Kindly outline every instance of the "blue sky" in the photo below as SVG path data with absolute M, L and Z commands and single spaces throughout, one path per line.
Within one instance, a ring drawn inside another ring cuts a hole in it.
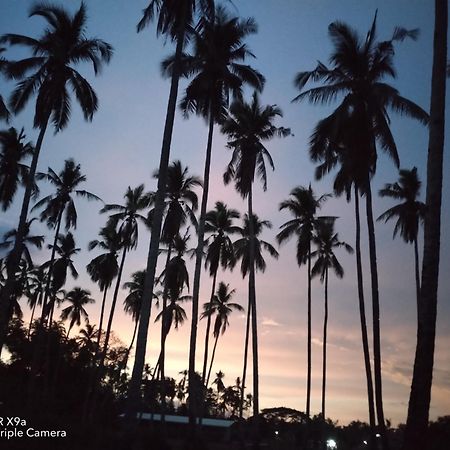
M 395 60 L 399 78 L 391 83 L 404 95 L 428 110 L 431 72 L 433 19 L 432 2 L 416 0 L 379 1 L 285 0 L 235 0 L 228 8 L 232 14 L 255 17 L 260 32 L 247 40 L 257 59 L 248 62 L 264 74 L 267 81 L 262 97 L 263 103 L 276 104 L 285 112 L 278 124 L 291 128 L 294 136 L 268 143 L 277 170 L 269 174 L 268 191 L 255 190 L 255 212 L 272 222 L 273 228 L 264 234 L 265 239 L 274 243 L 278 227 L 289 217 L 277 207 L 294 186 L 312 184 L 319 194 L 331 192 L 331 178 L 315 183 L 307 151 L 309 137 L 315 123 L 334 108 L 291 102 L 296 93 L 292 80 L 297 72 L 315 67 L 318 59 L 326 63 L 332 47 L 327 35 L 327 25 L 336 20 L 345 21 L 365 34 L 378 8 L 379 38 L 389 38 L 396 25 L 421 29 L 418 41 L 407 41 L 397 46 Z M 85 188 L 100 196 L 107 203 L 120 203 L 125 189 L 143 183 L 150 191 L 156 187 L 151 175 L 158 163 L 169 85 L 160 75 L 159 62 L 174 49 L 157 38 L 152 27 L 137 35 L 135 27 L 146 1 L 88 0 L 88 35 L 103 38 L 115 47 L 115 56 L 97 79 L 87 65 L 78 68 L 95 88 L 100 100 L 100 108 L 92 123 L 84 123 L 77 105 L 73 105 L 71 121 L 67 129 L 56 135 L 47 132 L 39 165 L 39 170 L 61 169 L 65 158 L 74 157 L 88 178 Z M 293 242 L 281 247 L 279 261 L 268 261 L 268 270 L 257 278 L 260 337 L 261 407 L 281 405 L 304 409 L 306 362 L 306 271 L 296 267 Z M 384 391 L 387 417 L 395 422 L 405 421 L 415 342 L 415 303 L 412 247 L 392 238 L 392 224 L 376 224 L 380 285 Z M 354 258 L 341 252 L 340 257 L 346 273 L 344 280 L 330 279 L 329 363 L 328 368 L 328 414 L 344 423 L 355 418 L 367 420 L 364 373 L 358 316 Z M 442 224 L 441 275 L 435 372 L 431 417 L 450 413 L 450 283 L 445 274 L 450 272 L 450 211 L 448 201 L 450 183 L 448 177 L 444 181 Z M 173 134 L 172 159 L 180 159 L 197 175 L 202 176 L 207 130 L 203 120 L 194 117 L 186 120 L 178 113 Z M 79 223 L 76 232 L 77 243 L 83 250 L 76 262 L 80 272 L 79 280 L 69 280 L 68 286 L 82 285 L 90 288 L 98 302 L 90 309 L 91 321 L 96 324 L 101 297 L 84 272 L 84 267 L 94 255 L 87 252 L 87 243 L 95 237 L 106 218 L 98 214 L 99 205 L 78 201 Z M 392 116 L 392 128 L 404 168 L 418 167 L 419 174 L 425 182 L 427 130 L 416 122 Z M 245 319 L 239 315 L 231 318 L 231 326 L 218 348 L 215 370 L 223 369 L 230 384 L 240 375 Z M 223 187 L 222 174 L 230 156 L 225 139 L 216 128 L 212 161 L 210 207 L 219 199 L 244 212 L 246 206 L 230 186 Z M 0 31 L 38 36 L 42 29 L 43 19 L 26 17 L 31 1 L 3 0 L 1 4 Z M 322 287 L 317 279 L 313 286 L 313 413 L 320 409 Z M 323 214 L 340 216 L 337 225 L 341 239 L 353 245 L 354 237 L 353 207 L 341 199 L 331 199 L 323 206 Z M 172 376 L 187 367 L 188 324 L 169 337 L 167 367 Z M 131 272 L 144 268 L 149 235 L 143 230 L 138 249 L 127 259 L 125 281 Z M 397 178 L 397 170 L 387 158 L 381 157 L 373 183 L 374 191 Z M 220 276 L 237 290 L 236 300 L 246 306 L 246 284 L 237 270 Z M 32 128 L 32 104 L 12 121 L 17 128 L 24 127 L 29 139 L 35 140 L 38 134 Z M 18 193 L 14 207 L 0 217 L 0 232 L 16 225 L 22 192 Z M 127 343 L 132 333 L 131 319 L 118 310 L 115 331 Z M 150 324 L 148 362 L 155 365 L 158 351 L 158 325 Z M 376 217 L 392 204 L 376 197 L 374 207 Z M 211 281 L 204 273 L 201 290 L 202 300 L 207 301 Z M 11 91 L 13 84 L 0 81 L 0 92 L 5 96 Z M 6 54 L 12 59 L 24 56 L 22 51 L 14 49 Z M 71 0 L 63 3 L 73 11 L 80 3 Z M 199 362 L 202 354 L 203 324 L 199 336 Z M 448 173 L 449 156 L 446 152 L 444 173 Z M 368 317 L 370 321 L 370 302 L 367 294 Z M 42 224 L 34 229 L 48 232 Z M 49 256 L 36 255 L 38 262 Z M 180 93 L 187 83 L 181 82 Z M 366 289 L 370 286 L 366 276 Z

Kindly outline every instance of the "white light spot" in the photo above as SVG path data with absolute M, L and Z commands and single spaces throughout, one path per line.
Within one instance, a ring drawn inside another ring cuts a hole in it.
M 337 449 L 337 444 L 335 440 L 333 439 L 328 439 L 327 442 L 327 449 L 334 450 L 332 449 Z

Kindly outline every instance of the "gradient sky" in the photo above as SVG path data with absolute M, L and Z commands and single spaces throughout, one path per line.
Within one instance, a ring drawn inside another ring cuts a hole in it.
M 331 111 L 331 107 L 290 103 L 297 93 L 292 82 L 296 72 L 313 68 L 318 60 L 327 61 L 331 48 L 327 33 L 327 25 L 336 20 L 346 21 L 365 35 L 378 8 L 379 38 L 389 38 L 395 25 L 420 29 L 420 39 L 398 45 L 395 59 L 399 78 L 393 83 L 404 95 L 428 110 L 431 74 L 433 17 L 432 1 L 418 0 L 376 1 L 362 0 L 282 0 L 234 0 L 229 11 L 243 17 L 254 16 L 259 26 L 259 33 L 247 40 L 257 58 L 251 64 L 268 78 L 261 101 L 280 106 L 285 116 L 277 122 L 292 129 L 293 137 L 273 140 L 268 146 L 275 162 L 276 172 L 268 174 L 268 191 L 264 193 L 257 184 L 253 208 L 259 216 L 272 222 L 273 228 L 264 233 L 264 238 L 274 243 L 278 227 L 289 218 L 287 214 L 278 212 L 278 206 L 294 186 L 312 184 L 318 194 L 331 192 L 331 178 L 315 183 L 307 151 L 308 138 L 317 121 Z M 47 132 L 38 169 L 44 172 L 48 166 L 59 172 L 65 158 L 74 157 L 88 178 L 85 187 L 108 203 L 120 203 L 127 186 L 134 187 L 144 182 L 148 190 L 156 189 L 151 174 L 158 165 L 169 85 L 160 75 L 159 61 L 174 50 L 170 44 L 156 39 L 153 27 L 138 35 L 134 29 L 147 0 L 88 0 L 88 35 L 102 38 L 114 46 L 115 54 L 111 63 L 96 80 L 88 66 L 78 68 L 96 88 L 101 106 L 92 123 L 84 123 L 78 107 L 74 104 L 69 128 L 55 136 Z M 260 360 L 261 407 L 287 406 L 303 410 L 305 405 L 306 367 L 306 271 L 296 266 L 294 242 L 281 247 L 279 261 L 269 261 L 266 273 L 257 275 Z M 395 424 L 405 420 L 414 353 L 416 326 L 413 249 L 399 240 L 392 241 L 393 224 L 376 223 L 380 287 L 382 350 L 385 414 Z M 343 281 L 330 277 L 330 300 L 327 414 L 342 424 L 354 419 L 368 420 L 361 344 L 354 257 L 339 253 L 346 275 Z M 447 176 L 444 181 L 440 286 L 434 380 L 430 418 L 450 413 L 450 281 L 446 274 L 450 273 L 450 182 Z M 80 272 L 78 280 L 69 279 L 67 288 L 79 285 L 89 288 L 98 302 L 89 309 L 91 323 L 97 323 L 101 297 L 96 286 L 89 281 L 83 267 L 97 254 L 86 250 L 89 240 L 94 239 L 106 217 L 97 213 L 99 205 L 79 200 L 78 204 L 79 221 L 75 236 L 83 251 L 75 262 Z M 171 156 L 189 166 L 194 174 L 202 176 L 207 130 L 203 121 L 194 117 L 186 121 L 179 113 L 176 118 Z M 418 123 L 392 115 L 392 128 L 398 147 L 403 168 L 418 167 L 419 175 L 425 179 L 427 130 Z M 238 314 L 231 318 L 231 326 L 218 347 L 214 371 L 223 370 L 229 385 L 241 374 L 245 317 Z M 216 128 L 212 162 L 209 207 L 221 199 L 244 213 L 246 205 L 230 186 L 223 187 L 222 174 L 230 156 L 224 138 Z M 26 17 L 31 1 L 1 0 L 0 31 L 37 36 L 42 31 L 43 19 Z M 319 413 L 320 407 L 322 322 L 323 318 L 323 289 L 316 279 L 313 284 L 313 364 L 312 413 Z M 189 324 L 168 337 L 166 371 L 173 377 L 187 367 Z M 324 205 L 323 214 L 341 216 L 336 225 L 342 239 L 353 245 L 354 237 L 353 207 L 341 199 L 331 199 Z M 130 254 L 126 264 L 124 282 L 132 272 L 144 268 L 150 235 L 142 230 L 138 250 Z M 373 186 L 375 193 L 385 183 L 396 181 L 397 171 L 390 161 L 381 156 Z M 218 276 L 237 290 L 235 300 L 246 306 L 246 283 L 236 271 Z M 130 342 L 133 324 L 119 307 L 113 329 L 124 342 Z M 20 190 L 13 208 L 0 216 L 0 233 L 16 226 L 22 194 Z M 25 127 L 28 138 L 35 141 L 38 133 L 32 127 L 32 105 L 12 120 L 15 127 Z M 158 353 L 159 325 L 151 321 L 147 362 L 154 366 Z M 202 279 L 201 302 L 208 300 L 211 281 L 205 272 Z M 392 204 L 377 197 L 374 202 L 375 217 Z M 201 367 L 204 326 L 200 323 L 197 365 Z M 0 91 L 5 97 L 14 85 L 0 80 Z M 6 54 L 11 59 L 23 57 L 24 52 L 14 49 Z M 366 274 L 368 320 L 370 324 L 369 278 Z M 64 5 L 73 10 L 79 6 L 79 1 L 64 1 Z M 45 226 L 38 224 L 33 230 L 48 233 Z M 449 160 L 447 151 L 444 173 L 448 174 Z M 49 256 L 37 254 L 38 263 Z M 120 307 L 125 294 L 120 292 Z M 43 185 L 43 194 L 50 191 Z

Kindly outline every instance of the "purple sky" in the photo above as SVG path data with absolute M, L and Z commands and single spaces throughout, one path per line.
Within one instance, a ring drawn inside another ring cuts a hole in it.
M 395 25 L 421 29 L 418 42 L 407 41 L 398 46 L 395 58 L 399 79 L 393 83 L 404 95 L 428 110 L 431 70 L 433 17 L 432 2 L 417 0 L 381 1 L 358 0 L 282 1 L 235 0 L 229 11 L 244 17 L 253 16 L 259 25 L 259 33 L 247 40 L 257 58 L 251 64 L 266 76 L 267 82 L 262 98 L 263 102 L 280 106 L 285 115 L 277 123 L 291 128 L 295 137 L 273 140 L 268 146 L 276 165 L 276 171 L 269 174 L 268 190 L 265 194 L 259 186 L 255 190 L 254 210 L 259 216 L 272 222 L 273 228 L 264 233 L 264 238 L 274 243 L 278 227 L 289 218 L 287 214 L 278 212 L 278 206 L 294 186 L 312 184 L 318 194 L 331 192 L 331 178 L 315 183 L 307 151 L 308 138 L 317 121 L 333 108 L 289 103 L 296 94 L 292 81 L 296 72 L 313 68 L 319 59 L 326 62 L 331 50 L 326 28 L 333 20 L 343 20 L 365 34 L 378 7 L 379 38 L 389 38 Z M 74 157 L 88 178 L 85 188 L 97 194 L 107 203 L 120 203 L 128 185 L 134 187 L 144 182 L 148 190 L 156 189 L 151 174 L 158 164 L 169 83 L 160 76 L 159 61 L 174 50 L 156 38 L 153 27 L 138 35 L 135 26 L 147 1 L 88 0 L 88 35 L 103 38 L 114 46 L 115 54 L 111 63 L 96 80 L 88 66 L 79 68 L 97 90 L 101 106 L 92 124 L 85 123 L 74 104 L 70 126 L 57 136 L 47 133 L 38 169 L 44 171 L 49 166 L 59 172 L 65 158 Z M 261 407 L 288 406 L 303 410 L 305 403 L 306 369 L 306 271 L 296 266 L 294 242 L 281 246 L 279 261 L 268 261 L 267 272 L 256 277 L 260 338 Z M 376 223 L 380 287 L 382 346 L 385 415 L 396 423 L 405 420 L 414 352 L 416 315 L 413 270 L 413 249 L 399 240 L 392 241 L 392 224 Z M 354 258 L 341 252 L 339 256 L 346 273 L 344 280 L 330 279 L 330 301 L 327 415 L 344 423 L 354 419 L 367 420 L 364 368 L 361 347 Z M 450 272 L 450 213 L 448 201 L 450 185 L 447 177 L 444 181 L 441 264 L 436 356 L 431 418 L 450 413 L 450 283 L 446 274 Z M 97 214 L 100 205 L 78 201 L 79 222 L 75 237 L 83 251 L 75 261 L 80 273 L 79 280 L 68 280 L 68 287 L 80 285 L 90 288 L 98 303 L 89 309 L 91 322 L 97 323 L 101 295 L 85 274 L 84 267 L 96 253 L 89 254 L 86 249 L 89 240 L 94 239 L 106 217 Z M 186 120 L 178 113 L 173 136 L 172 159 L 180 159 L 197 175 L 202 176 L 207 129 L 203 121 L 197 118 Z M 424 180 L 427 148 L 427 130 L 411 120 L 393 117 L 392 128 L 404 168 L 418 167 L 419 174 Z M 230 385 L 241 373 L 245 319 L 237 313 L 230 320 L 231 326 L 219 344 L 214 371 L 223 370 Z M 223 187 L 222 174 L 230 156 L 225 139 L 216 128 L 212 166 L 209 207 L 220 199 L 244 213 L 245 204 L 230 186 Z M 323 313 L 322 285 L 315 279 L 313 286 L 313 383 L 312 412 L 318 414 L 320 407 L 321 365 L 321 341 Z M 37 36 L 42 29 L 43 19 L 26 17 L 30 1 L 3 0 L 0 30 Z M 166 371 L 174 377 L 187 367 L 189 325 L 168 337 Z M 341 199 L 331 199 L 323 206 L 323 214 L 341 216 L 336 225 L 341 239 L 354 245 L 353 207 Z M 142 231 L 138 250 L 130 254 L 126 264 L 124 282 L 133 271 L 144 268 L 149 239 L 148 233 Z M 386 183 L 397 179 L 396 169 L 385 157 L 381 157 L 373 186 L 375 192 Z M 219 276 L 237 290 L 235 300 L 246 306 L 246 283 L 236 270 Z M 125 343 L 131 338 L 132 322 L 119 308 L 113 329 Z M 37 132 L 31 128 L 33 108 L 29 107 L 12 121 L 17 128 L 24 127 L 29 139 L 36 140 Z M 159 325 L 151 321 L 147 362 L 154 366 L 158 353 Z M 0 217 L 0 233 L 16 225 L 22 190 L 13 207 Z M 207 301 L 211 281 L 205 272 L 202 279 L 201 301 Z M 392 204 L 377 197 L 374 202 L 375 217 Z M 202 357 L 204 327 L 202 323 L 199 332 L 198 365 Z M 11 91 L 12 84 L 0 80 L 0 92 L 5 96 Z M 24 53 L 15 49 L 6 53 L 11 59 L 23 57 Z M 370 321 L 369 279 L 366 275 L 368 321 Z M 63 2 L 72 9 L 78 8 L 79 1 Z M 40 223 L 34 231 L 48 232 Z M 38 255 L 37 261 L 45 260 L 49 255 Z M 448 172 L 448 152 L 444 163 Z M 364 259 L 365 274 L 369 263 Z M 120 293 L 120 306 L 125 293 Z

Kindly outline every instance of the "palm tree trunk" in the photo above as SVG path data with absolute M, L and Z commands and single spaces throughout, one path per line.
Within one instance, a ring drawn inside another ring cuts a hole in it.
M 209 342 L 210 329 L 211 323 L 211 315 L 207 315 L 207 323 L 205 337 L 204 353 L 204 357 L 202 375 L 202 379 L 203 385 L 205 382 L 208 356 Z M 209 304 L 209 306 L 211 306 L 215 290 L 217 275 L 218 270 L 216 268 L 216 270 L 213 276 L 213 280 L 211 294 Z
M 240 396 L 239 418 L 242 419 L 243 415 L 244 396 L 245 392 L 245 386 L 247 367 L 248 354 L 249 334 L 250 329 L 251 307 L 250 298 L 249 296 L 248 310 L 247 314 L 246 329 L 244 349 L 243 373 L 242 380 L 242 384 Z
M 7 280 L 1 293 L 0 304 L 0 357 L 4 342 L 6 331 L 10 317 L 10 305 L 14 294 L 15 276 L 20 262 L 22 249 L 22 242 L 25 235 L 29 204 L 30 203 L 37 165 L 42 144 L 47 127 L 48 121 L 48 117 L 44 122 L 39 134 L 34 151 L 24 195 L 15 241 L 7 267 Z
M 137 318 L 135 324 L 134 330 L 133 332 L 132 339 L 128 348 L 127 351 L 124 363 L 124 369 L 126 369 L 126 367 L 129 357 L 131 351 L 134 344 L 135 339 L 137 331 L 139 320 L 139 318 Z
M 371 429 L 371 446 L 373 443 L 373 437 L 375 429 L 375 413 L 374 398 L 372 374 L 368 336 L 365 309 L 363 277 L 361 250 L 361 229 L 360 220 L 359 197 L 359 193 L 357 187 L 355 186 L 354 191 L 356 232 L 355 245 L 357 277 L 358 294 L 362 341 L 367 387 L 368 399 L 369 421 Z
M 211 372 L 212 369 L 215 356 L 216 349 L 220 333 L 218 333 L 215 339 L 215 341 L 212 354 L 209 368 L 208 373 L 207 380 L 206 378 L 206 383 L 205 387 L 207 388 L 209 383 Z
M 326 383 L 326 379 L 327 341 L 327 335 L 328 313 L 328 267 L 325 270 L 325 285 L 324 289 L 325 293 L 324 316 L 323 335 L 323 362 L 322 385 L 322 409 L 321 407 L 322 418 L 325 422 L 326 415 L 325 417 L 325 405 Z
M 259 377 L 258 354 L 257 323 L 256 296 L 255 269 L 255 239 L 253 219 L 252 192 L 252 186 L 248 194 L 249 235 L 250 240 L 249 244 L 249 297 L 251 305 L 252 333 L 253 372 L 253 422 L 254 426 L 253 430 L 254 444 L 255 448 L 258 448 L 260 439 L 259 432 Z
M 311 387 L 311 355 L 312 351 L 311 344 L 311 243 L 309 243 L 308 254 L 308 269 L 307 267 L 308 275 L 308 287 L 307 310 L 307 382 L 306 405 L 306 414 L 309 419 L 310 415 L 310 409 Z
M 103 321 L 104 317 L 104 313 L 108 288 L 106 286 L 103 293 L 103 296 L 100 315 L 98 334 L 97 337 L 97 348 L 96 353 L 98 354 L 100 347 L 100 343 L 102 331 Z
M 377 260 L 374 221 L 373 219 L 372 198 L 370 180 L 367 180 L 366 201 L 366 211 L 368 231 L 370 267 L 371 277 L 372 303 L 373 329 L 374 364 L 375 398 L 376 412 L 379 430 L 381 436 L 382 446 L 384 450 L 388 450 L 388 442 L 384 417 L 382 391 L 381 358 L 380 321 L 379 291 L 378 286 L 378 281 Z
M 58 212 L 57 224 L 54 237 L 52 250 L 47 275 L 46 285 L 44 293 L 44 298 L 42 306 L 41 319 L 44 323 L 46 316 L 47 312 L 46 310 L 48 297 L 50 293 L 50 287 L 52 274 L 56 251 L 57 242 L 61 224 L 62 220 L 63 208 Z M 51 322 L 50 325 L 51 328 Z
M 166 190 L 168 165 L 170 157 L 170 149 L 177 101 L 178 87 L 180 76 L 180 66 L 185 34 L 187 11 L 185 9 L 177 35 L 177 43 L 169 97 L 166 115 L 161 154 L 158 175 L 158 182 L 152 226 L 150 243 L 148 255 L 140 318 L 137 337 L 135 357 L 132 374 L 129 385 L 125 414 L 125 418 L 128 424 L 135 415 L 140 399 L 140 391 L 145 360 L 149 324 L 151 312 L 155 276 L 158 257 L 162 221 L 164 210 L 164 201 Z M 185 8 L 187 7 L 187 2 L 185 2 Z
M 420 266 L 419 257 L 418 246 L 418 242 L 417 235 L 413 243 L 414 247 L 415 267 L 415 272 L 416 290 L 417 312 L 417 314 L 419 310 L 420 294 Z
M 436 326 L 437 298 L 439 275 L 440 231 L 441 224 L 440 219 L 442 196 L 442 181 L 445 128 L 446 68 L 447 48 L 448 0 L 435 0 L 435 26 L 434 35 L 430 117 L 426 199 L 427 211 L 424 224 L 424 248 L 422 260 L 422 277 L 418 315 L 419 323 L 413 375 L 403 449 L 413 450 L 427 448 L 427 432 L 432 381 Z
M 33 306 L 32 311 L 31 317 L 30 319 L 28 331 L 27 335 L 27 339 L 29 342 L 30 338 L 32 325 L 35 312 L 36 304 L 37 306 L 37 301 L 36 301 Z
M 210 168 L 213 137 L 214 121 L 214 116 L 212 112 L 211 103 L 210 105 L 209 128 L 204 170 L 202 199 L 199 222 L 197 231 L 198 237 L 198 243 L 196 251 L 196 258 L 194 275 L 192 305 L 192 312 L 189 353 L 189 380 L 194 380 L 195 376 L 195 363 L 198 315 L 200 280 L 203 255 L 205 221 L 208 199 Z M 194 400 L 189 403 L 189 421 L 193 433 L 196 423 L 195 418 L 199 409 Z M 197 397 L 194 395 L 195 383 L 190 382 L 188 386 L 191 400 Z

